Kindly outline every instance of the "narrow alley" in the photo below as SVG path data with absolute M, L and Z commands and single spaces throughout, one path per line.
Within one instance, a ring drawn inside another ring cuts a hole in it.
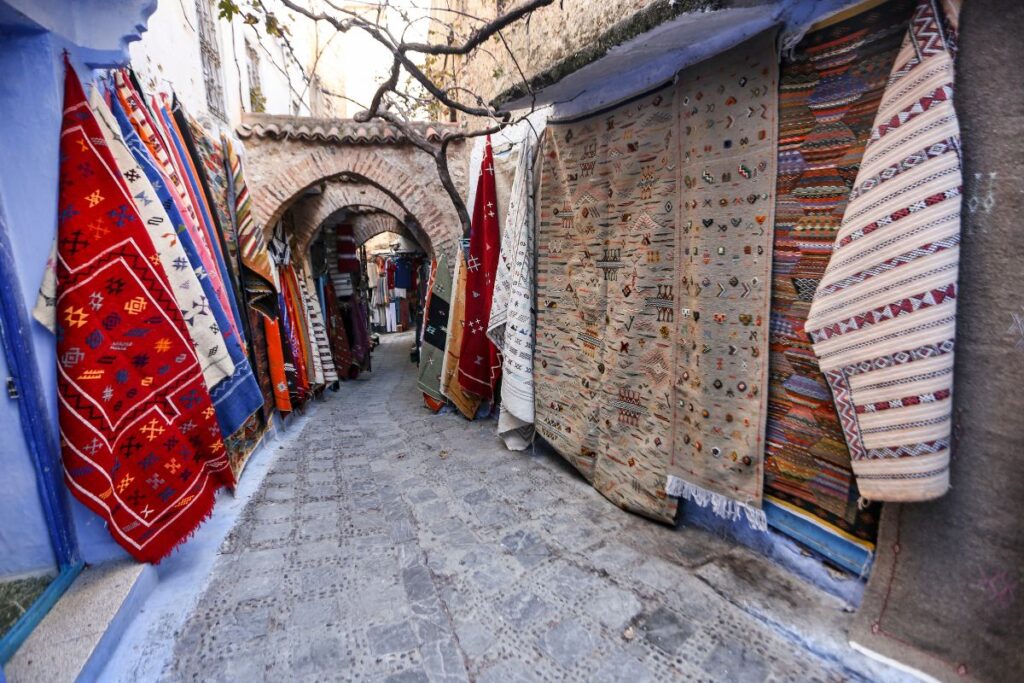
M 434 415 L 423 408 L 407 352 L 412 335 L 384 335 L 372 373 L 316 404 L 291 450 L 273 449 L 268 473 L 222 545 L 203 595 L 185 610 L 175 602 L 177 640 L 145 637 L 167 628 L 167 613 L 143 613 L 132 629 L 142 648 L 119 650 L 103 680 L 144 681 L 159 672 L 162 680 L 246 681 L 287 680 L 494 681 L 776 681 L 901 680 L 895 672 L 850 650 L 845 634 L 853 615 L 840 601 L 788 575 L 765 558 L 699 530 L 661 526 L 615 508 L 551 451 L 509 453 L 493 433 L 493 420 L 468 422 L 456 413 Z M 150 667 L 165 660 L 162 672 Z
M 524 683 L 1017 683 L 1024 680 L 1024 323 L 1023 134 L 1024 4 L 989 0 L 518 0 L 0 0 L 0 467 L 0 683 L 359 682 Z

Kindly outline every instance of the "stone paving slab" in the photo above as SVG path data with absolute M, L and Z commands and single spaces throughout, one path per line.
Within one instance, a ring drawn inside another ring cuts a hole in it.
M 839 600 L 786 574 L 768 560 L 700 530 L 668 527 L 625 513 L 606 501 L 553 452 L 507 452 L 493 433 L 494 420 L 470 422 L 455 414 L 432 415 L 424 408 L 407 355 L 411 334 L 385 336 L 368 379 L 347 383 L 319 407 L 290 452 L 282 452 L 222 546 L 209 585 L 176 640 L 173 660 L 162 674 L 166 681 L 498 681 L 901 681 L 903 677 L 851 651 L 844 639 L 852 615 Z

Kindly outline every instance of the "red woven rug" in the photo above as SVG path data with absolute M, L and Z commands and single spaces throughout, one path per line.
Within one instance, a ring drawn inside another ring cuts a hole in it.
M 57 336 L 59 413 L 63 459 L 68 487 L 81 502 L 107 520 L 112 536 L 139 561 L 157 562 L 188 536 L 212 510 L 215 491 L 231 479 L 220 431 L 194 348 L 160 260 L 116 167 L 73 69 L 67 66 L 61 139 L 57 279 Z

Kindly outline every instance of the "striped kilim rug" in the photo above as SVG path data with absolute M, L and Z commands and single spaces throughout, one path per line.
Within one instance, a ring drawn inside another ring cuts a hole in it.
M 916 501 L 939 497 L 949 488 L 952 376 L 960 234 L 961 174 L 959 126 L 953 104 L 953 56 L 955 41 L 942 10 L 958 3 L 923 0 L 917 4 L 883 96 L 828 266 L 816 290 L 806 327 L 835 398 L 861 494 L 871 500 Z

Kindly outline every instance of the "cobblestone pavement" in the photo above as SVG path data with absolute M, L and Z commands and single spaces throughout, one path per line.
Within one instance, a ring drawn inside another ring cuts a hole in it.
M 346 384 L 315 411 L 298 440 L 302 448 L 278 454 L 262 484 L 222 546 L 207 589 L 177 637 L 165 680 L 285 681 L 344 680 L 521 682 L 525 681 L 819 681 L 900 680 L 849 649 L 844 634 L 852 615 L 834 598 L 789 576 L 765 559 L 699 530 L 665 527 L 623 512 L 606 501 L 553 453 L 508 453 L 493 435 L 494 421 L 468 422 L 455 414 L 433 415 L 423 408 L 408 355 L 410 335 L 391 335 L 376 352 L 371 379 Z

